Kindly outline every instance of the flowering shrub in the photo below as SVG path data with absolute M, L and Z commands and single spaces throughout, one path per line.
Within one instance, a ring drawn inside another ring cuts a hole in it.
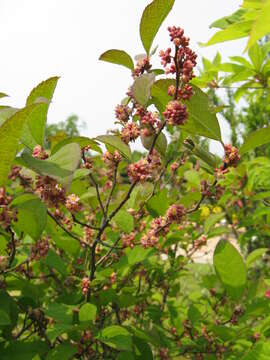
M 115 108 L 117 130 L 94 139 L 78 136 L 52 141 L 49 150 L 44 137 L 47 112 L 58 78 L 50 78 L 32 90 L 23 109 L 2 108 L 3 121 L 0 128 L 0 285 L 0 359 L 162 359 L 267 359 L 270 355 L 269 339 L 270 283 L 266 267 L 268 247 L 249 252 L 244 238 L 267 232 L 269 237 L 269 176 L 259 176 L 270 167 L 268 158 L 243 159 L 235 146 L 223 143 L 216 113 L 207 96 L 195 83 L 196 54 L 189 48 L 189 39 L 181 27 L 168 27 L 170 47 L 158 53 L 164 69 L 153 69 L 151 61 L 156 51 L 150 51 L 156 32 L 173 5 L 173 0 L 154 0 L 144 11 L 140 26 L 141 39 L 147 54 L 139 57 L 135 66 L 131 57 L 122 50 L 110 50 L 100 56 L 102 60 L 122 65 L 131 70 L 131 84 L 126 96 Z M 224 150 L 223 160 L 208 152 L 197 139 L 201 136 L 219 141 Z M 219 240 L 210 263 L 198 260 L 217 236 Z M 131 152 L 130 143 L 140 138 L 146 152 Z M 240 244 L 242 253 L 231 243 L 232 237 Z

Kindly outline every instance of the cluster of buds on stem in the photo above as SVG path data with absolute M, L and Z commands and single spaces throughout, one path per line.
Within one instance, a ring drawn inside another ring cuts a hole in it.
M 188 117 L 186 106 L 183 102 L 185 100 L 189 100 L 193 94 L 193 90 L 189 82 L 194 76 L 193 70 L 196 65 L 196 60 L 197 56 L 189 47 L 189 38 L 184 36 L 184 30 L 179 27 L 172 26 L 168 28 L 171 41 L 175 44 L 175 53 L 173 57 L 171 54 L 173 49 L 169 48 L 164 51 L 160 51 L 161 62 L 165 69 L 165 74 L 175 74 L 176 80 L 174 85 L 170 85 L 168 89 L 168 94 L 173 97 L 173 100 L 169 102 L 163 114 L 164 117 L 167 124 L 175 126 L 184 124 Z
M 138 59 L 136 64 L 135 69 L 134 69 L 132 74 L 134 78 L 135 78 L 141 75 L 146 71 L 147 72 L 151 69 L 152 65 L 151 66 L 149 57 L 145 56 L 143 56 Z
M 2 228 L 7 228 L 11 223 L 12 221 L 16 221 L 17 219 L 17 215 L 15 210 L 10 208 L 10 204 L 12 200 L 12 197 L 6 194 L 6 192 L 4 188 L 2 186 L 0 189 L 0 225 L 4 227 Z
M 40 197 L 43 201 L 49 204 L 49 206 L 56 207 L 60 204 L 66 203 L 65 202 L 66 198 L 65 196 L 65 192 L 61 185 L 57 183 L 57 181 L 48 176 L 42 176 L 38 175 L 37 177 L 36 186 L 36 192 Z
M 128 122 L 129 119 L 131 114 L 132 114 L 132 109 L 130 108 L 126 105 L 120 105 L 120 104 L 116 106 L 115 111 L 115 116 L 117 120 L 124 123 Z
M 32 156 L 41 160 L 44 160 L 48 158 L 48 154 L 47 153 L 42 147 L 43 146 L 37 145 L 36 145 L 33 150 Z
M 85 296 L 87 295 L 90 288 L 90 282 L 89 278 L 86 277 L 82 279 L 81 287 L 83 295 Z
M 68 210 L 72 213 L 76 213 L 77 212 L 81 209 L 80 198 L 74 194 L 71 194 L 66 197 L 65 205 L 67 209 Z
M 45 237 L 45 238 L 38 241 L 37 242 L 33 247 L 32 245 L 32 251 L 31 258 L 37 260 L 38 260 L 47 256 L 49 249 L 49 237 Z
M 240 156 L 238 152 L 238 149 L 230 144 L 224 146 L 225 154 L 225 156 L 223 160 L 224 164 L 226 164 L 227 167 L 233 166 L 234 167 L 236 166 L 240 159 Z

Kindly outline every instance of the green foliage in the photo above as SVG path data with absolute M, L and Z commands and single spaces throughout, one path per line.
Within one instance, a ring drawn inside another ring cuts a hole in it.
M 200 76 L 193 78 L 193 64 L 184 61 L 182 52 L 189 57 L 191 53 L 181 44 L 181 31 L 175 29 L 173 51 L 170 65 L 177 66 L 169 78 L 166 71 L 151 68 L 151 61 L 157 49 L 151 50 L 154 38 L 175 1 L 154 0 L 143 12 L 140 28 L 141 38 L 148 56 L 135 57 L 138 61 L 135 68 L 131 57 L 122 50 L 109 50 L 101 55 L 101 60 L 123 65 L 131 70 L 132 83 L 127 96 L 115 109 L 117 128 L 95 138 L 80 136 L 78 119 L 75 115 L 57 124 L 46 124 L 47 113 L 58 78 L 51 78 L 38 85 L 30 94 L 25 108 L 0 107 L 0 358 L 20 360 L 87 359 L 133 360 L 198 359 L 268 359 L 270 331 L 270 274 L 269 269 L 270 219 L 269 54 L 270 46 L 267 38 L 255 43 L 268 29 L 266 10 L 269 2 L 244 0 L 243 7 L 231 16 L 226 16 L 211 25 L 222 30 L 215 35 L 209 43 L 231 39 L 250 34 L 248 55 L 235 54 L 225 64 L 219 52 L 212 61 L 204 58 Z M 232 130 L 232 144 L 223 144 L 217 115 L 218 111 L 227 119 Z M 217 140 L 224 148 L 225 156 L 219 157 L 208 151 L 209 139 Z M 134 151 L 131 141 L 140 140 L 145 151 Z M 217 92 L 222 87 L 229 88 L 225 99 Z

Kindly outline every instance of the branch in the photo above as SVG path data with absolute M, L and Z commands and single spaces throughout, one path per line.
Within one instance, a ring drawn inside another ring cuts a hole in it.
M 98 185 L 94 178 L 92 174 L 90 172 L 89 176 L 95 187 L 98 201 L 99 203 L 104 217 L 106 217 L 105 214 L 105 210 L 102 202 L 101 199 Z
M 114 170 L 113 181 L 112 187 L 109 195 L 105 205 L 105 214 L 107 217 L 108 210 L 111 200 L 116 184 L 117 176 L 118 164 L 118 162 L 115 166 Z
M 72 218 L 75 223 L 80 225 L 84 227 L 86 227 L 93 230 L 99 230 L 99 228 L 86 223 L 84 223 L 77 219 L 74 214 L 72 214 Z

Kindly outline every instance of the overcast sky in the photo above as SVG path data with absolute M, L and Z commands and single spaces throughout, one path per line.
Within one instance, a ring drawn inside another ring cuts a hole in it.
M 71 114 L 77 114 L 88 126 L 83 135 L 94 136 L 105 133 L 106 129 L 113 127 L 115 106 L 125 95 L 126 90 L 131 82 L 128 69 L 111 64 L 98 61 L 99 54 L 107 50 L 113 48 L 126 50 L 132 56 L 144 52 L 139 37 L 139 22 L 143 10 L 150 1 L 145 0 L 0 0 L 0 43 L 1 55 L 0 60 L 1 82 L 0 91 L 9 94 L 10 98 L 1 103 L 16 106 L 23 106 L 30 90 L 41 81 L 55 75 L 61 76 L 49 113 L 49 122 L 57 122 L 65 119 Z M 191 47 L 196 50 L 200 59 L 203 55 L 211 59 L 218 49 L 224 58 L 230 55 L 242 54 L 244 46 L 242 41 L 232 42 L 206 48 L 200 48 L 197 43 L 207 41 L 214 32 L 208 28 L 212 21 L 236 11 L 242 2 L 238 0 L 176 0 L 173 10 L 164 23 L 153 44 L 165 49 L 169 44 L 166 28 L 169 24 L 183 27 L 187 36 L 191 37 Z M 226 136 L 226 130 L 223 126 L 223 132 Z

